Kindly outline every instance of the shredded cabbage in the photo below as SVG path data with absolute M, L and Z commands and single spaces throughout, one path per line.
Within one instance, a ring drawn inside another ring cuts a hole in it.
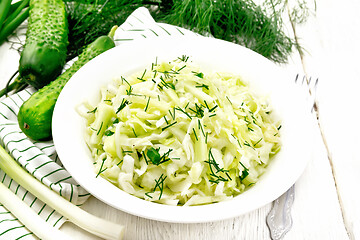
M 272 157 L 279 151 L 281 146 L 279 132 L 280 122 L 275 120 L 268 99 L 257 96 L 251 92 L 247 83 L 238 76 L 228 73 L 204 71 L 185 55 L 169 62 L 153 63 L 143 71 L 129 76 L 121 76 L 109 85 L 101 89 L 101 99 L 95 107 L 84 103 L 87 111 L 82 113 L 87 121 L 85 139 L 94 159 L 94 167 L 97 174 L 128 193 L 146 200 L 171 205 L 195 205 L 206 204 L 230 199 L 243 192 L 257 181 L 264 172 Z

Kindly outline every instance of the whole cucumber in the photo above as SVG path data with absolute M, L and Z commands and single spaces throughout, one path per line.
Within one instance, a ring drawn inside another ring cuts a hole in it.
M 21 53 L 19 65 L 19 72 L 20 76 L 24 81 L 38 89 L 46 85 L 60 75 L 66 61 L 68 41 L 68 26 L 66 10 L 63 0 L 30 0 L 29 6 L 30 10 L 29 11 L 28 26 L 26 34 L 26 38 L 24 48 Z
M 66 70 L 63 74 L 49 84 L 37 91 L 26 101 L 22 105 L 19 110 L 18 119 L 19 126 L 24 133 L 30 138 L 34 140 L 48 140 L 52 138 L 51 129 L 52 116 L 56 101 L 61 91 L 65 85 L 72 76 L 77 71 L 86 63 L 103 52 L 114 47 L 115 45 L 113 39 L 108 36 L 101 36 L 92 43 L 87 46 L 70 68 Z

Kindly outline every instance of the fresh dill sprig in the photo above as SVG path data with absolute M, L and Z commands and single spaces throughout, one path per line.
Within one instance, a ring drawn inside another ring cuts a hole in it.
M 86 46 L 100 36 L 108 34 L 111 28 L 115 25 L 121 25 L 133 11 L 139 7 L 144 5 L 142 0 L 99 0 L 93 1 L 95 0 L 65 0 L 66 9 L 68 20 L 69 36 L 68 55 L 67 59 L 69 60 L 79 55 Z
M 69 37 L 68 56 L 69 60 L 80 54 L 84 48 L 98 37 L 107 34 L 114 25 L 120 26 L 134 10 L 140 7 L 146 7 L 157 22 L 163 22 L 186 28 L 206 36 L 210 36 L 243 45 L 276 62 L 282 63 L 286 62 L 294 46 L 300 51 L 302 49 L 299 43 L 284 33 L 282 16 L 287 10 L 292 24 L 296 25 L 304 23 L 312 13 L 316 11 L 316 0 L 294 0 L 289 8 L 288 0 L 264 0 L 262 4 L 257 4 L 252 0 L 206 0 L 200 1 L 184 0 L 97 0 L 65 0 L 69 29 Z M 184 55 L 178 58 L 184 62 L 188 61 L 188 56 Z
M 251 0 L 219 0 L 215 1 L 211 0 L 198 1 L 188 0 L 173 0 L 173 7 L 166 12 L 155 12 L 156 20 L 186 28 L 206 36 L 210 35 L 214 37 L 239 44 L 249 48 L 269 59 L 281 63 L 287 62 L 288 57 L 292 52 L 294 46 L 296 45 L 295 40 L 287 36 L 283 30 L 283 24 L 281 16 L 283 12 L 283 8 L 279 9 L 275 8 L 274 4 L 284 4 L 288 1 L 282 0 L 280 1 L 266 0 L 267 4 L 260 5 L 256 4 Z M 297 0 L 301 2 L 306 0 Z

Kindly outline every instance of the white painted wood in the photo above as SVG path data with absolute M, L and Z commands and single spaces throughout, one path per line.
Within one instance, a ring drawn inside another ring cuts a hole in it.
M 360 2 L 355 0 L 337 1 L 317 1 L 318 8 L 316 18 L 313 18 L 309 24 L 298 31 L 310 53 L 305 56 L 304 63 L 309 75 L 318 76 L 319 82 L 317 93 L 317 98 L 319 109 L 319 117 L 324 137 L 328 147 L 330 163 L 336 183 L 338 196 L 346 228 L 351 239 L 360 239 L 360 194 L 356 183 L 360 182 L 360 164 L 357 152 L 360 142 L 358 137 L 360 133 L 358 108 L 360 101 L 359 89 L 360 71 L 358 57 L 360 53 L 360 33 L 357 29 L 360 24 L 359 12 L 360 8 Z
M 360 102 L 359 86 L 360 74 L 360 66 L 358 57 L 360 53 L 360 1 L 356 0 L 337 1 L 333 0 L 317 0 L 317 15 L 312 17 L 308 23 L 296 29 L 297 38 L 306 49 L 302 63 L 298 54 L 294 54 L 289 64 L 284 67 L 298 73 L 304 69 L 309 76 L 319 77 L 319 83 L 316 96 L 318 102 L 320 123 L 323 134 L 317 129 L 309 138 L 314 139 L 317 150 L 305 171 L 295 186 L 296 193 L 292 213 L 294 222 L 291 231 L 285 236 L 285 240 L 350 239 L 360 239 L 360 200 L 358 183 L 360 182 L 360 161 L 357 153 L 360 145 L 359 137 L 360 131 L 358 110 Z M 271 239 L 264 219 L 272 206 L 269 204 L 255 211 L 233 219 L 216 222 L 197 224 L 177 224 L 160 222 L 144 219 L 124 213 L 106 205 L 94 198 L 90 198 L 83 207 L 87 211 L 122 224 L 126 226 L 125 239 L 207 239 Z M 18 54 L 14 51 L 9 51 L 9 45 L 0 46 L 0 86 L 4 87 L 8 79 L 16 69 L 18 64 Z M 70 223 L 65 223 L 61 230 L 70 234 L 76 239 L 98 239 L 85 233 Z M 326 147 L 323 142 L 323 137 L 328 145 Z M 292 30 L 288 24 L 288 30 Z

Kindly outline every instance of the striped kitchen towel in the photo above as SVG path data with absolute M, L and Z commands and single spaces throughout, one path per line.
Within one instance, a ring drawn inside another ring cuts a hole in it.
M 33 141 L 27 138 L 21 131 L 18 126 L 17 119 L 17 115 L 19 108 L 24 101 L 30 97 L 35 90 L 32 88 L 28 88 L 18 93 L 12 95 L 0 101 L 0 143 L 18 162 L 22 166 L 44 184 L 75 204 L 80 205 L 84 203 L 89 196 L 89 193 L 76 183 L 62 165 L 52 141 L 42 142 Z M 137 39 L 150 38 L 172 35 L 172 36 L 191 35 L 196 35 L 195 33 L 175 26 L 155 22 L 146 8 L 142 7 L 133 12 L 128 18 L 116 31 L 114 38 L 116 45 Z M 66 220 L 65 218 L 33 196 L 0 170 L 0 181 L 15 193 L 45 220 L 55 227 L 59 228 Z M 0 203 L 0 239 L 8 240 L 19 239 L 38 239 Z

